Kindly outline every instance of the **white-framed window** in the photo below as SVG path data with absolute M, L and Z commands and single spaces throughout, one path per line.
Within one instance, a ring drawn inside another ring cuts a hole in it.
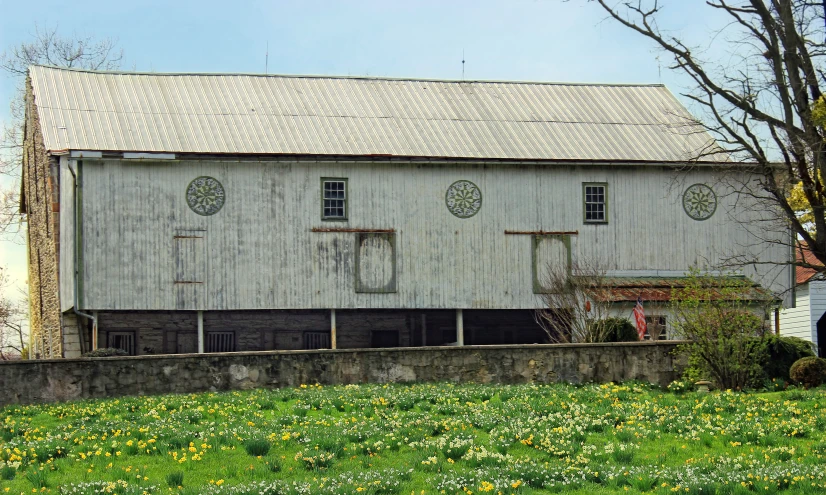
M 347 220 L 347 203 L 348 195 L 346 178 L 322 178 L 321 182 L 322 216 L 322 220 Z
M 645 340 L 652 340 L 652 338 L 659 340 L 667 340 L 666 323 L 666 316 L 654 315 L 645 316 L 647 330 L 644 337 Z
M 206 332 L 206 352 L 235 352 L 235 333 L 231 331 L 221 331 L 219 332 Z
M 608 219 L 607 212 L 607 183 L 583 183 L 583 190 L 584 218 L 584 223 L 607 223 Z
M 134 332 L 128 331 L 124 332 L 108 332 L 108 347 L 113 348 L 122 349 L 129 355 L 135 355 L 135 337 Z

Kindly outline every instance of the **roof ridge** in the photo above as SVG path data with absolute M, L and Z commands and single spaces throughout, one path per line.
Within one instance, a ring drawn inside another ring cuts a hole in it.
M 463 80 L 428 78 L 376 76 L 315 75 L 311 74 L 271 74 L 249 73 L 221 73 L 199 72 L 162 72 L 140 71 L 111 71 L 61 67 L 41 64 L 35 64 L 28 68 L 36 67 L 69 72 L 75 72 L 108 75 L 131 75 L 164 76 L 176 77 L 181 76 L 209 76 L 224 77 L 231 76 L 246 77 L 312 79 L 333 79 L 379 81 L 400 81 L 463 84 L 511 84 L 534 85 L 607 87 L 638 87 L 665 88 L 665 84 L 659 83 L 596 83 L 574 82 L 536 81 L 512 80 Z

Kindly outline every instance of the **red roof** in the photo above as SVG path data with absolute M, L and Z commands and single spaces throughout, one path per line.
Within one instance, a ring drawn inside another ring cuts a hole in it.
M 681 277 L 640 277 L 636 278 L 612 277 L 605 280 L 611 294 L 607 297 L 613 302 L 635 302 L 639 296 L 645 302 L 668 302 L 672 300 L 674 290 L 686 289 L 686 279 Z M 742 277 L 725 277 L 739 281 L 740 288 L 734 293 L 729 292 L 726 296 L 750 301 L 773 301 L 772 295 L 760 286 Z
M 796 262 L 800 263 L 804 263 L 811 266 L 799 266 L 796 267 L 796 282 L 798 285 L 806 283 L 816 275 L 822 271 L 811 267 L 812 266 L 823 266 L 823 265 L 814 255 L 808 247 L 801 243 L 798 243 L 796 250 Z

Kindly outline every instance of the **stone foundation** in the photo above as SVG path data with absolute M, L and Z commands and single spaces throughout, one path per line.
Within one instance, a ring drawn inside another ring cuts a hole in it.
M 130 395 L 146 395 L 293 386 L 316 383 L 329 384 L 448 381 L 453 382 L 501 383 L 602 382 L 639 380 L 665 386 L 678 377 L 681 364 L 671 353 L 679 342 L 661 342 L 600 344 L 521 345 L 336 350 L 247 352 L 207 354 L 68 359 L 42 361 L 0 362 L 0 404 L 49 402 Z

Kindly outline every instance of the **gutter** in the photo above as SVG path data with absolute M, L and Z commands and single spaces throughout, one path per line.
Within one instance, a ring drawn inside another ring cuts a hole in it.
M 68 168 L 73 177 L 74 198 L 73 219 L 74 242 L 73 247 L 74 268 L 73 275 L 74 289 L 73 294 L 74 298 L 73 307 L 73 312 L 77 315 L 92 321 L 92 350 L 97 350 L 97 318 L 91 314 L 83 312 L 79 310 L 79 251 L 81 240 L 79 235 L 78 220 L 80 203 L 78 194 L 79 186 L 79 181 L 78 176 L 83 161 L 78 161 L 78 173 L 77 175 L 72 167 L 71 159 L 68 163 Z M 78 332 L 82 352 L 85 340 L 80 325 L 78 325 Z
M 494 158 L 447 156 L 429 156 L 378 154 L 325 154 L 248 152 L 208 152 L 156 150 L 148 152 L 137 150 L 82 150 L 68 149 L 49 149 L 50 154 L 56 156 L 68 155 L 74 159 L 99 160 L 107 160 L 114 159 L 154 161 L 159 160 L 174 162 L 200 160 L 218 160 L 230 162 L 265 161 L 297 163 L 332 164 L 354 162 L 376 164 L 395 164 L 400 163 L 417 165 L 422 164 L 449 165 L 467 164 L 476 165 L 575 166 L 624 166 L 661 167 L 683 169 L 692 167 L 728 168 L 755 167 L 758 163 L 746 162 L 700 160 L 696 161 L 654 160 L 522 158 Z

